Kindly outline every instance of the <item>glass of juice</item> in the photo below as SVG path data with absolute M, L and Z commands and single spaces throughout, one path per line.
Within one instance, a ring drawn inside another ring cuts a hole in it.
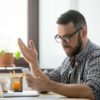
M 19 77 L 15 76 L 17 77 L 11 77 L 11 91 L 16 92 L 22 92 L 23 90 L 23 77 Z

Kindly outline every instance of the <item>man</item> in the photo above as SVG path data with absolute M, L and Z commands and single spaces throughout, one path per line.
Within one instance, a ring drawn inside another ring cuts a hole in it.
M 28 75 L 26 75 L 28 85 L 33 89 L 35 89 L 39 91 L 51 91 L 68 97 L 72 97 L 85 98 L 100 100 L 100 47 L 99 47 L 91 42 L 88 38 L 87 35 L 87 25 L 84 17 L 80 12 L 73 10 L 69 10 L 61 15 L 58 19 L 57 21 L 58 27 L 58 33 L 55 37 L 56 41 L 61 43 L 67 55 L 61 66 L 49 73 L 45 73 L 45 75 L 41 70 L 37 59 L 38 57 L 38 55 L 34 45 L 33 41 L 30 40 L 29 43 L 29 47 L 25 46 L 25 45 L 20 38 L 18 41 L 19 45 L 23 55 L 28 63 L 29 63 L 31 71 L 32 71 L 32 76 Z

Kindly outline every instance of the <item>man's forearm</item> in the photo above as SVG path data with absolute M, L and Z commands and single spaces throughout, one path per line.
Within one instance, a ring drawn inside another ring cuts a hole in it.
M 84 98 L 88 98 L 93 100 L 94 98 L 93 93 L 91 89 L 88 85 L 84 84 L 64 84 L 58 83 L 51 81 L 48 87 L 48 90 L 54 92 L 65 96 L 75 98 L 73 97 Z

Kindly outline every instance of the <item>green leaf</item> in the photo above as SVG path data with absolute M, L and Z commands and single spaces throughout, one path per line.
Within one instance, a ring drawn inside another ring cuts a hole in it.
M 19 59 L 21 54 L 20 51 L 16 51 L 15 56 L 16 59 Z
M 4 50 L 0 50 L 0 55 L 4 55 L 5 53 L 5 51 Z

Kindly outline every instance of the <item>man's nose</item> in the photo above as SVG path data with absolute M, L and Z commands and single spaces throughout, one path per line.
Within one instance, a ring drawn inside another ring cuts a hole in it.
M 62 41 L 62 45 L 65 49 L 66 45 L 70 45 L 65 41 Z
M 64 39 L 62 37 L 61 42 L 62 40 L 62 44 L 69 44 L 69 42 L 68 42 Z

